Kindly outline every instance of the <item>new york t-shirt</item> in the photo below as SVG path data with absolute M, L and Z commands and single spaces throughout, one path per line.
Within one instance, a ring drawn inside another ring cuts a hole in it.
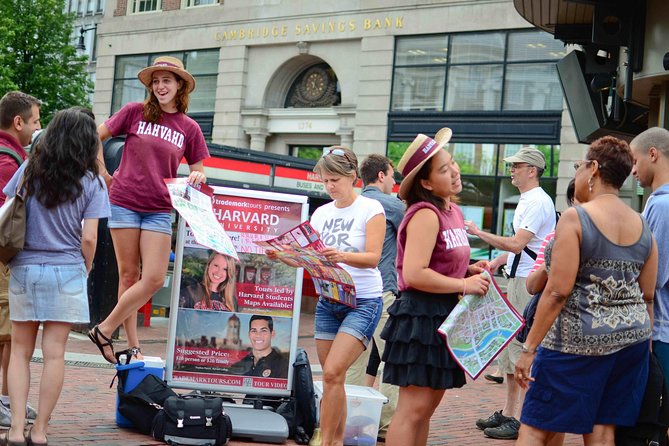
M 114 174 L 110 192 L 110 203 L 138 212 L 153 212 L 170 213 L 172 208 L 168 190 L 162 179 L 176 177 L 180 161 L 185 157 L 189 165 L 195 164 L 210 156 L 201 129 L 195 121 L 183 113 L 163 113 L 157 124 L 153 124 L 143 119 L 143 103 L 129 103 L 104 123 L 112 135 L 127 135 L 120 165 Z
M 381 204 L 376 200 L 359 195 L 352 204 L 345 208 L 336 208 L 334 201 L 318 208 L 312 215 L 311 224 L 320 234 L 322 240 L 325 245 L 346 252 L 365 252 L 366 226 L 368 221 L 373 217 L 380 214 L 386 216 Z M 351 275 L 356 288 L 356 298 L 360 299 L 369 298 L 379 298 L 382 294 L 382 282 L 381 275 L 377 267 L 371 268 L 357 268 L 342 263 L 338 264 Z

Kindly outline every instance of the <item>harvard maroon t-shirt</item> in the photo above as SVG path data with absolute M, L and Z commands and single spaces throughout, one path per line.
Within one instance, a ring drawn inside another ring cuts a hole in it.
M 162 179 L 176 177 L 179 164 L 184 156 L 189 166 L 210 157 L 204 137 L 198 124 L 183 113 L 163 113 L 157 124 L 153 124 L 143 119 L 143 103 L 129 103 L 104 123 L 112 135 L 127 135 L 120 165 L 114 174 L 110 192 L 110 203 L 138 212 L 155 212 L 170 213 L 172 208 L 168 190 Z

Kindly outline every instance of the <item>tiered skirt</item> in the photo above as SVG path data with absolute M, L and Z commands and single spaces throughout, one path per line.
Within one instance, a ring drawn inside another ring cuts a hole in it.
M 380 335 L 386 342 L 382 358 L 385 363 L 383 377 L 384 382 L 404 387 L 412 385 L 440 389 L 458 388 L 463 386 L 466 382 L 464 373 L 450 353 L 443 337 L 436 331 L 458 302 L 457 294 L 433 294 L 408 289 L 388 308 L 389 318 Z

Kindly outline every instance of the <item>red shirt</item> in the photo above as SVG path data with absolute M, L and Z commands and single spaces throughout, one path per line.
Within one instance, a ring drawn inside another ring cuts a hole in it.
M 424 208 L 432 209 L 439 217 L 439 231 L 435 245 L 430 258 L 429 268 L 445 276 L 456 278 L 464 278 L 469 264 L 470 252 L 470 247 L 464 222 L 464 218 L 461 209 L 454 203 L 450 203 L 450 209 L 442 211 L 430 203 L 420 202 L 409 207 L 406 212 L 398 231 L 398 247 L 397 260 L 398 280 L 400 292 L 409 289 L 403 278 L 403 267 L 404 251 L 406 243 L 406 226 L 417 211 Z
M 18 170 L 19 166 L 14 158 L 6 154 L 0 154 L 0 206 L 6 201 L 6 196 L 2 191 L 6 185 L 16 172 Z M 27 157 L 27 154 L 25 150 L 18 141 L 10 134 L 0 130 L 0 147 L 5 147 L 10 149 L 17 153 L 24 161 Z
M 189 165 L 195 164 L 210 156 L 200 127 L 195 121 L 183 113 L 163 113 L 158 123 L 153 124 L 143 120 L 143 103 L 129 103 L 104 123 L 112 135 L 127 135 L 120 165 L 116 172 L 110 190 L 110 203 L 138 212 L 147 212 L 170 213 L 172 208 L 167 187 L 163 182 L 163 178 L 175 178 L 181 160 L 185 157 Z

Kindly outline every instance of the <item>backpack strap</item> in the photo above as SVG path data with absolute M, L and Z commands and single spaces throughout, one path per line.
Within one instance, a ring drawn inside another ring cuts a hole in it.
M 510 278 L 514 278 L 516 274 L 517 269 L 519 265 L 520 259 L 523 253 L 524 252 L 534 260 L 537 258 L 537 253 L 532 250 L 526 246 L 525 246 L 521 252 L 515 255 L 511 270 L 508 276 Z
M 0 154 L 4 154 L 9 156 L 17 162 L 18 166 L 22 166 L 23 160 L 16 152 L 9 148 L 5 147 L 0 147 Z

